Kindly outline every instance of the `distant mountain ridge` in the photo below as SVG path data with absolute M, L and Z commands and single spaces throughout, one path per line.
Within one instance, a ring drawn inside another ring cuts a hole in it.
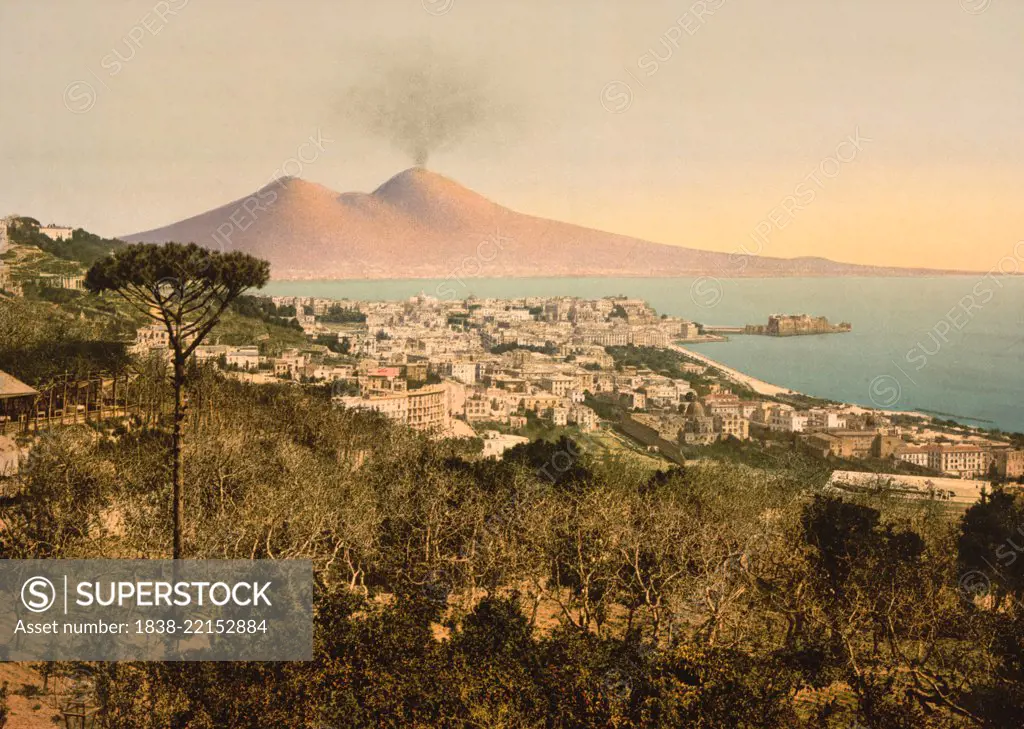
M 730 254 L 656 243 L 519 213 L 503 207 L 439 174 L 417 167 L 397 174 L 371 193 L 337 193 L 323 186 L 296 178 L 281 178 L 249 196 L 171 225 L 122 237 L 127 242 L 163 243 L 168 241 L 189 242 L 221 250 L 238 250 L 270 260 L 274 279 L 367 279 L 400 278 L 582 276 L 884 276 L 939 275 L 953 272 L 844 264 L 817 257 L 788 259 Z

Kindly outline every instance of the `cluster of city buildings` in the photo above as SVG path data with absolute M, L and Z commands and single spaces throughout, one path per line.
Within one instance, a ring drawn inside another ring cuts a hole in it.
M 276 379 L 332 383 L 335 404 L 348 408 L 372 410 L 419 430 L 449 433 L 461 422 L 473 428 L 500 425 L 512 430 L 524 427 L 531 417 L 589 432 L 600 427 L 597 413 L 584 402 L 588 394 L 613 399 L 631 409 L 644 409 L 648 404 L 676 406 L 689 390 L 689 383 L 631 369 L 618 373 L 606 346 L 663 346 L 678 340 L 700 340 L 700 329 L 691 321 L 659 316 L 641 300 L 617 297 L 596 300 L 530 297 L 515 300 L 473 299 L 451 302 L 421 295 L 401 302 L 341 302 L 344 309 L 356 314 L 349 323 L 331 323 L 328 313 L 339 309 L 339 302 L 330 299 L 273 297 L 276 308 L 292 311 L 311 341 L 306 347 L 273 354 L 262 354 L 259 345 L 236 347 L 214 344 L 197 347 L 196 359 L 217 362 L 225 371 L 250 380 L 269 381 Z M 168 351 L 167 331 L 156 324 L 138 330 L 134 352 Z M 344 357 L 322 343 L 326 339 L 344 343 Z
M 563 348 L 571 345 L 620 346 L 666 346 L 676 340 L 700 341 L 704 338 L 697 323 L 676 317 L 660 316 L 642 300 L 620 297 L 587 300 L 574 297 L 528 297 L 510 300 L 486 299 L 447 300 L 421 295 L 405 301 L 375 302 L 344 302 L 344 306 L 365 314 L 365 333 L 379 344 L 369 346 L 374 352 L 391 348 L 418 347 L 422 350 L 446 349 L 464 350 L 471 341 L 485 349 L 503 345 L 524 347 Z M 272 297 L 277 307 L 296 307 L 300 324 L 311 334 L 332 332 L 336 328 L 323 320 L 324 315 L 340 303 L 329 299 L 298 297 Z M 452 338 L 461 330 L 469 336 Z
M 605 346 L 665 346 L 676 340 L 700 340 L 699 326 L 685 319 L 658 316 L 644 301 L 622 297 L 587 300 L 571 297 L 527 297 L 513 300 L 475 299 L 448 301 L 421 295 L 402 302 L 350 302 L 345 305 L 366 317 L 359 326 L 337 326 L 323 321 L 320 316 L 338 305 L 334 300 L 274 298 L 277 307 L 293 307 L 304 315 L 299 320 L 308 334 L 318 336 L 334 333 L 345 337 L 349 354 L 361 362 L 377 363 L 381 369 L 419 367 L 437 383 L 435 388 L 379 388 L 358 377 L 359 392 L 335 398 L 338 403 L 347 407 L 375 409 L 402 421 L 407 399 L 440 398 L 433 390 L 445 389 L 448 399 L 447 426 L 453 418 L 474 426 L 490 423 L 522 428 L 530 416 L 546 420 L 556 426 L 573 425 L 586 432 L 599 428 L 599 417 L 584 401 L 587 393 L 598 395 L 612 393 L 633 407 L 644 407 L 647 386 L 655 398 L 671 398 L 675 403 L 688 387 L 661 376 L 638 380 L 634 373 L 617 373 Z M 409 422 L 414 427 L 438 427 L 433 417 Z
M 632 413 L 625 426 L 629 434 L 671 456 L 677 446 L 708 445 L 727 439 L 743 440 L 768 433 L 791 434 L 797 444 L 821 456 L 853 460 L 870 458 L 905 462 L 942 475 L 964 479 L 996 477 L 1007 481 L 1024 477 L 1024 450 L 1012 448 L 1008 443 L 979 437 L 954 442 L 945 434 L 923 425 L 910 427 L 895 424 L 890 416 L 845 405 L 802 409 L 786 403 L 745 399 L 716 385 L 711 385 L 711 392 L 699 398 L 690 393 L 685 404 L 675 407 L 670 403 L 648 403 L 644 413 Z
M 446 434 L 521 430 L 533 419 L 592 432 L 603 424 L 596 410 L 608 409 L 604 418 L 650 449 L 682 462 L 687 446 L 705 446 L 724 440 L 779 436 L 821 455 L 847 459 L 879 458 L 903 461 L 943 475 L 970 479 L 995 474 L 1011 480 L 1024 473 L 1024 452 L 1002 443 L 980 439 L 953 443 L 940 433 L 898 425 L 886 414 L 840 405 L 802 408 L 773 398 L 755 399 L 732 391 L 703 364 L 682 359 L 674 376 L 616 362 L 605 347 L 666 347 L 676 342 L 708 339 L 694 322 L 659 315 L 642 300 L 618 297 L 589 300 L 570 297 L 527 297 L 513 300 L 475 299 L 448 301 L 422 295 L 402 301 L 372 302 L 274 296 L 275 307 L 293 312 L 311 341 L 305 347 L 271 354 L 256 345 L 240 347 L 212 344 L 197 348 L 196 358 L 217 362 L 226 372 L 254 381 L 284 380 L 331 383 L 335 405 L 373 411 L 418 430 Z M 156 325 L 139 330 L 135 351 L 167 349 L 167 331 Z M 339 307 L 352 316 L 337 317 Z

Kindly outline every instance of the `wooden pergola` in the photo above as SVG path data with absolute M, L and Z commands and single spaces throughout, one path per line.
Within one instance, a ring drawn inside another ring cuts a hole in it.
M 103 421 L 110 418 L 123 417 L 135 412 L 160 407 L 160 403 L 151 403 L 142 393 L 136 392 L 133 399 L 130 386 L 133 377 L 128 374 L 99 374 L 82 377 L 66 375 L 57 378 L 38 391 L 8 375 L 0 372 L 0 434 Z

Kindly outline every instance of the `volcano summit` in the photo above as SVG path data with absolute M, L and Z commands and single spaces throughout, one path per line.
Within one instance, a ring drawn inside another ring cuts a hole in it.
M 899 276 L 946 273 L 937 271 L 846 264 L 815 257 L 786 259 L 756 256 L 743 256 L 656 243 L 519 213 L 499 205 L 437 173 L 416 167 L 397 174 L 372 193 L 337 193 L 318 184 L 291 177 L 282 178 L 237 201 L 167 226 L 122 237 L 128 242 L 192 242 L 215 249 L 244 251 L 270 261 L 276 279 L 341 279 L 442 278 L 459 268 L 489 277 L 582 276 L 846 276 L 850 275 Z M 469 269 L 463 265 L 468 258 L 477 262 Z

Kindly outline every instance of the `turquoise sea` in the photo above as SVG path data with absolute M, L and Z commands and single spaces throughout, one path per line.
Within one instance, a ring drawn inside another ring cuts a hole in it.
M 1024 278 L 976 276 L 921 278 L 788 278 L 784 279 L 558 278 L 431 280 L 333 281 L 274 281 L 264 293 L 369 300 L 402 299 L 422 292 L 443 298 L 571 295 L 590 298 L 621 294 L 645 299 L 660 312 L 688 318 L 707 325 L 732 326 L 765 322 L 772 313 L 802 313 L 827 316 L 832 322 L 847 321 L 854 326 L 850 334 L 782 338 L 734 335 L 728 342 L 693 345 L 696 350 L 760 379 L 823 398 L 897 410 L 920 410 L 979 426 L 1024 432 Z

